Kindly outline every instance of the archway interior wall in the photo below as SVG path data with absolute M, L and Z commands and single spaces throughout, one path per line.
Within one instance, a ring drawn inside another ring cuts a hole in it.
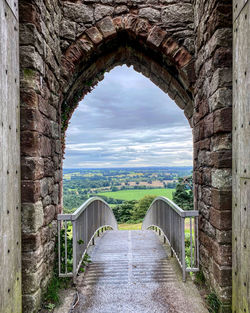
M 195 0 L 194 5 L 195 27 L 196 38 L 195 49 L 196 60 L 195 69 L 197 78 L 194 91 L 194 103 L 195 107 L 193 117 L 194 161 L 194 190 L 195 206 L 200 212 L 200 255 L 203 272 L 213 288 L 220 297 L 224 305 L 222 312 L 231 312 L 231 275 L 232 253 L 231 249 L 232 233 L 232 146 L 232 29 L 232 6 L 230 1 L 201 1 Z
M 194 170 L 196 207 L 201 212 L 201 261 L 207 277 L 225 303 L 230 301 L 230 281 L 229 277 L 231 262 L 230 238 L 231 224 L 230 216 L 231 134 L 230 113 L 231 71 L 227 53 L 230 49 L 230 25 L 220 22 L 228 19 L 220 11 L 219 1 L 209 1 L 195 6 L 195 22 L 193 18 L 193 7 L 190 1 L 155 1 L 145 4 L 145 1 L 119 1 L 105 3 L 81 1 L 38 1 L 22 0 L 20 4 L 21 114 L 22 192 L 22 210 L 31 214 L 23 216 L 22 253 L 23 267 L 23 294 L 24 312 L 35 312 L 40 303 L 42 294 L 52 273 L 55 254 L 54 249 L 56 229 L 56 214 L 62 210 L 62 137 L 68 121 L 78 101 L 102 78 L 103 70 L 107 70 L 120 63 L 132 64 L 137 70 L 150 77 L 160 87 L 169 93 L 184 110 L 194 128 Z M 214 28 L 205 31 L 205 21 L 211 16 L 215 19 Z M 136 45 L 116 45 L 125 36 Z M 81 80 L 84 84 L 80 94 L 75 93 L 81 86 Z M 194 46 L 194 24 L 197 38 Z M 195 79 L 194 64 L 196 68 L 197 81 Z M 226 12 L 231 10 L 225 5 Z

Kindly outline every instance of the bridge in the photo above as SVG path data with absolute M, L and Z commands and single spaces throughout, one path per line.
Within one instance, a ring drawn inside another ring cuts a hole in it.
M 76 307 L 76 312 L 172 312 L 171 308 L 177 308 L 179 312 L 203 312 L 207 312 L 198 296 L 191 300 L 186 293 L 186 289 L 181 286 L 169 258 L 175 257 L 182 272 L 182 280 L 186 283 L 186 273 L 199 271 L 198 228 L 198 211 L 184 211 L 170 200 L 164 197 L 157 197 L 152 203 L 143 221 L 141 231 L 118 231 L 118 226 L 112 210 L 106 202 L 97 196 L 88 200 L 77 210 L 72 214 L 58 214 L 58 233 L 59 277 L 73 277 L 76 284 L 81 291 L 79 302 Z M 92 254 L 91 261 L 84 276 L 78 277 L 88 247 L 95 244 L 97 239 L 98 243 Z M 172 301 L 169 292 L 173 286 L 179 289 L 178 301 Z M 163 295 L 164 302 L 159 298 L 151 296 L 157 292 Z M 86 301 L 86 290 L 88 290 L 88 298 L 92 297 L 92 301 Z M 169 250 L 162 248 L 167 242 Z M 181 302 L 183 307 L 179 307 Z

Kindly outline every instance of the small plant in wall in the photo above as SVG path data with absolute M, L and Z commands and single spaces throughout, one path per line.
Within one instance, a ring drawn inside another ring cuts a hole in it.
M 217 295 L 213 292 L 211 292 L 211 293 L 207 295 L 206 301 L 208 305 L 208 309 L 210 313 L 219 313 L 220 308 L 222 303 L 221 302 L 218 298 Z

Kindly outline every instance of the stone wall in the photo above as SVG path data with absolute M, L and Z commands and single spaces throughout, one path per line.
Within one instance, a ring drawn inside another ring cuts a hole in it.
M 19 43 L 18 36 L 18 17 L 17 2 L 11 1 L 0 0 L 0 68 L 0 266 L 1 270 L 0 275 L 0 313 L 21 312 L 21 219 L 20 186 L 20 149 L 19 106 L 19 64 L 18 47 Z
M 194 142 L 194 172 L 195 194 L 195 208 L 200 210 L 200 260 L 205 276 L 213 289 L 215 289 L 224 305 L 223 312 L 231 312 L 231 265 L 232 261 L 231 252 L 231 195 L 232 175 L 231 171 L 232 155 L 232 140 L 231 136 L 232 120 L 232 10 L 230 1 L 196 1 L 195 5 L 196 59 L 195 67 L 197 79 L 194 92 L 195 105 L 193 138 Z
M 250 0 L 246 1 L 234 1 L 233 10 L 233 35 L 234 39 L 233 72 L 233 162 L 233 251 L 233 312 L 250 312 L 250 273 L 249 269 L 250 251 L 250 244 L 249 240 L 250 236 L 250 138 L 250 95 L 249 91 L 250 81 L 250 39 L 249 35 L 250 31 Z
M 39 306 L 42 293 L 51 275 L 53 266 L 56 225 L 55 219 L 62 206 L 62 166 L 64 135 L 70 118 L 78 103 L 104 76 L 104 72 L 122 64 L 133 65 L 134 69 L 149 78 L 160 88 L 169 94 L 184 112 L 194 130 L 194 161 L 195 207 L 200 210 L 201 216 L 200 221 L 201 263 L 207 279 L 224 303 L 224 312 L 230 306 L 231 292 L 231 112 L 231 7 L 230 2 L 212 1 L 198 1 L 193 5 L 191 1 L 145 0 L 66 1 L 20 0 L 21 113 L 22 201 L 23 296 L 24 312 L 35 312 Z
M 42 294 L 52 274 L 54 263 L 55 252 L 54 248 L 57 229 L 55 218 L 60 209 L 61 200 L 58 195 L 62 184 L 61 175 L 61 162 L 62 154 L 60 136 L 60 117 L 59 96 L 61 54 L 59 36 L 61 13 L 58 1 L 39 1 L 21 0 L 19 5 L 20 21 L 20 62 L 21 66 L 20 73 L 21 97 L 20 103 L 21 107 L 21 168 L 22 182 L 21 186 L 22 196 L 22 270 L 23 312 L 36 312 L 40 304 Z

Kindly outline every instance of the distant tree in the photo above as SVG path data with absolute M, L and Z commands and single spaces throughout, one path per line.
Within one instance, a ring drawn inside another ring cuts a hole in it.
M 111 188 L 111 191 L 116 192 L 114 191 L 118 191 L 118 188 L 114 186 Z
M 116 218 L 118 222 L 125 223 L 131 220 L 131 216 L 132 212 L 134 209 L 134 207 L 137 202 L 138 201 L 133 200 L 131 201 L 126 201 L 121 204 L 118 205 L 113 208 L 113 211 Z
M 157 196 L 155 195 L 148 195 L 146 196 L 145 196 L 141 199 L 139 201 L 135 206 L 133 211 L 132 214 L 132 219 L 135 221 L 142 220 L 144 217 L 148 209 L 153 201 Z
M 178 183 L 176 186 L 176 190 L 173 194 L 173 201 L 184 210 L 192 210 L 193 208 L 193 191 L 192 176 L 187 176 L 189 177 L 180 178 Z

